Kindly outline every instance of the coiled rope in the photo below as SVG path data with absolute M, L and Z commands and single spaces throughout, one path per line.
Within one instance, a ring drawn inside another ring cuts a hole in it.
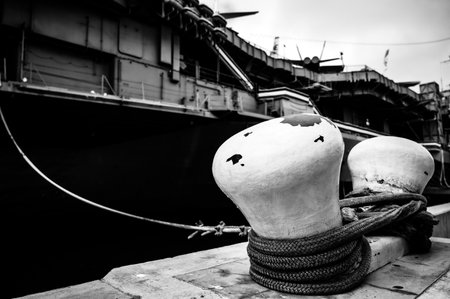
M 399 222 L 410 216 L 425 210 L 427 201 L 424 196 L 417 194 L 392 194 L 388 193 L 364 196 L 341 200 L 341 207 L 351 207 L 362 206 L 376 203 L 403 202 L 408 199 L 409 203 L 395 207 L 383 212 L 374 212 L 370 216 L 318 234 L 297 239 L 270 239 L 259 236 L 254 230 L 250 231 L 247 251 L 250 258 L 250 276 L 256 282 L 271 289 L 288 293 L 308 295 L 326 295 L 340 293 L 351 290 L 363 281 L 369 269 L 371 258 L 371 252 L 370 247 L 364 235 L 375 231 L 387 225 Z M 425 234 L 428 239 L 431 235 L 428 229 Z M 432 228 L 434 220 L 427 224 Z

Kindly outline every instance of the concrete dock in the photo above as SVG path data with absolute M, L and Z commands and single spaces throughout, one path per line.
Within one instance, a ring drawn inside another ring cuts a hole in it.
M 247 242 L 238 244 L 144 263 L 117 268 L 108 273 L 103 279 L 69 287 L 23 297 L 31 299 L 44 298 L 159 298 L 296 298 L 302 297 L 273 291 L 259 285 L 252 281 L 248 273 L 249 267 L 249 261 L 246 251 Z M 407 249 L 403 239 L 394 237 L 371 237 L 370 242 L 372 250 L 372 258 L 371 271 L 363 285 L 348 293 L 328 297 L 337 298 L 450 298 L 450 239 L 444 238 L 432 238 L 432 248 L 429 253 L 418 255 L 404 255 Z M 320 296 L 316 298 L 327 298 Z
M 177 256 L 113 269 L 102 279 L 77 285 L 22 297 L 30 299 L 53 298 L 114 298 L 118 299 L 157 298 L 188 298 L 192 299 L 207 298 L 297 298 L 302 297 L 270 290 L 253 282 L 248 274 L 250 265 L 246 250 L 247 241 L 233 245 Z M 418 255 L 414 254 L 408 255 L 408 246 L 404 239 L 397 237 L 378 236 L 368 238 L 372 252 L 372 258 L 368 276 L 363 284 L 349 293 L 331 296 L 307 296 L 319 298 L 410 298 L 432 299 L 450 298 L 450 237 L 449 233 L 450 203 L 432 207 L 427 209 L 441 221 L 434 229 L 430 253 Z

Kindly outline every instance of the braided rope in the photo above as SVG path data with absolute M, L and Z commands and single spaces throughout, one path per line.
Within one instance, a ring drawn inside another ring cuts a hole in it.
M 308 295 L 323 295 L 340 293 L 348 291 L 360 284 L 364 280 L 370 265 L 371 253 L 370 247 L 364 235 L 387 225 L 400 221 L 426 208 L 426 199 L 422 195 L 414 194 L 403 195 L 393 194 L 377 194 L 343 200 L 340 207 L 358 206 L 376 203 L 397 201 L 404 202 L 407 198 L 411 201 L 396 208 L 377 213 L 373 216 L 360 220 L 314 235 L 296 239 L 271 239 L 259 236 L 254 230 L 250 231 L 247 251 L 250 258 L 250 276 L 256 282 L 271 289 L 288 293 Z

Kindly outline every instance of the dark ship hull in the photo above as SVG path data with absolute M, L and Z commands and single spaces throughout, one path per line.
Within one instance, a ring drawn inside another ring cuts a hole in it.
M 230 224 L 247 224 L 238 210 L 215 185 L 211 172 L 211 161 L 218 146 L 230 136 L 254 123 L 240 120 L 218 120 L 131 108 L 21 96 L 10 97 L 2 97 L 1 107 L 11 133 L 28 158 L 45 174 L 59 185 L 85 198 L 112 208 L 142 216 L 189 224 L 202 220 L 205 224 L 216 225 L 222 220 Z M 85 204 L 59 190 L 46 181 L 25 162 L 2 126 L 0 154 L 0 193 L 5 204 L 6 241 L 8 254 L 7 267 L 8 277 L 14 278 L 8 285 L 8 295 L 17 296 L 96 279 L 103 276 L 113 267 L 181 254 L 245 240 L 236 235 L 217 238 L 210 236 L 186 240 L 190 232 L 156 225 L 114 214 Z

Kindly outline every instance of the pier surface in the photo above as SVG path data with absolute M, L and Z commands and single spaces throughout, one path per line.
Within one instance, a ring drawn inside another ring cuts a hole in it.
M 103 279 L 69 287 L 23 297 L 21 298 L 125 298 L 197 298 L 297 298 L 302 297 L 270 290 L 253 282 L 248 274 L 249 260 L 246 251 L 247 241 L 239 244 L 144 263 L 117 268 L 108 273 Z M 362 285 L 351 292 L 329 297 L 336 298 L 450 298 L 450 238 L 432 238 L 432 247 L 430 253 L 417 255 L 406 255 L 407 247 L 403 239 L 395 237 L 370 237 L 369 241 L 372 249 L 371 273 Z M 328 298 L 322 295 L 316 298 Z

